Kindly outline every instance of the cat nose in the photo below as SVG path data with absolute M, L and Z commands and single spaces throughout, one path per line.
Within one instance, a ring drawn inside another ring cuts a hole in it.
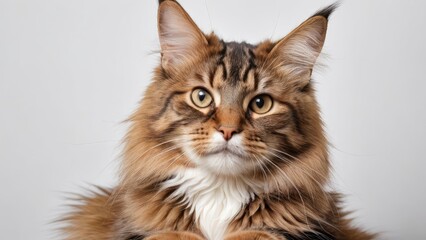
M 225 140 L 228 141 L 231 139 L 234 134 L 238 133 L 238 132 L 237 128 L 233 127 L 222 126 L 217 130 L 220 132 L 221 132 Z

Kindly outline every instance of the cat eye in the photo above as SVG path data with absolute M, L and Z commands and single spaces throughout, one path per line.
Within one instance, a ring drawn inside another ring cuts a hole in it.
M 201 108 L 205 108 L 209 106 L 213 102 L 213 98 L 212 97 L 206 90 L 201 88 L 197 88 L 196 90 L 195 88 L 191 94 L 191 99 L 194 104 L 198 107 Z
M 259 95 L 252 99 L 250 105 L 250 109 L 254 112 L 258 114 L 264 114 L 270 111 L 272 107 L 273 103 L 273 101 L 271 97 L 267 95 L 263 94 L 261 95 Z

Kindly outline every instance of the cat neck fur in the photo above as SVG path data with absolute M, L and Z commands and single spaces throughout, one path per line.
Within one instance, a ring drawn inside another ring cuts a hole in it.
M 218 175 L 202 168 L 191 168 L 189 169 L 180 169 L 175 173 L 174 177 L 165 182 L 163 186 L 165 188 L 173 187 L 177 188 L 170 198 L 184 197 L 184 202 L 195 216 L 200 229 L 208 240 L 219 240 L 223 239 L 229 224 L 234 217 L 240 212 L 243 206 L 250 202 L 254 197 L 256 192 L 260 191 L 262 187 L 256 184 L 251 180 L 247 178 L 240 178 L 229 176 Z

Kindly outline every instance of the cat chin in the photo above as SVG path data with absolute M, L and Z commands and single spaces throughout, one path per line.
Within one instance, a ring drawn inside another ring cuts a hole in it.
M 239 134 L 234 136 L 228 141 L 223 140 L 222 134 L 216 133 L 212 137 L 209 149 L 205 154 L 201 155 L 197 154 L 191 146 L 185 146 L 183 149 L 186 156 L 200 168 L 217 175 L 232 176 L 239 176 L 248 171 L 253 167 L 251 163 L 247 161 L 247 157 L 243 145 L 243 137 Z
M 225 150 L 225 151 L 218 153 L 208 155 L 204 156 L 199 159 L 200 161 L 199 166 L 215 174 L 220 175 L 236 176 L 240 175 L 248 170 L 246 165 L 244 164 L 244 160 L 239 157 L 239 156 L 235 154 Z
M 215 153 L 208 154 L 203 156 L 195 155 L 194 151 L 190 147 L 186 147 L 188 148 L 184 150 L 189 159 L 195 163 L 197 167 L 216 175 L 237 176 L 243 173 L 248 170 L 247 165 L 241 157 L 229 151 L 225 150 Z

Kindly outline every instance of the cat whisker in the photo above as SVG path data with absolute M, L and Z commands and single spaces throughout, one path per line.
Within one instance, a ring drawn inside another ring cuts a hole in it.
M 279 171 L 290 183 L 297 192 L 298 194 L 304 209 L 305 213 L 305 220 L 308 227 L 311 231 L 310 225 L 309 227 L 308 216 L 306 206 L 304 200 L 300 191 L 296 185 L 280 167 L 273 162 L 273 161 L 266 157 L 263 158 L 267 161 Z
M 255 159 L 257 163 L 258 163 L 263 175 L 265 181 L 267 179 L 267 175 L 264 167 L 264 163 L 262 163 L 262 161 L 253 154 L 250 154 L 251 157 Z
M 278 190 L 279 189 L 280 189 L 279 183 L 274 174 L 273 175 L 270 169 L 266 167 L 263 162 L 254 155 L 255 158 L 260 162 L 261 168 L 264 172 L 263 167 L 264 169 L 264 165 L 265 167 L 265 168 L 269 173 L 269 177 L 272 178 Z M 268 176 L 265 176 L 265 180 L 268 179 Z M 264 157 L 262 154 L 260 157 L 264 158 Z M 266 175 L 266 172 L 265 173 Z
M 165 144 L 170 143 L 174 141 L 181 140 L 178 138 L 174 138 L 169 140 L 161 142 L 160 143 L 153 146 L 141 153 L 138 159 L 141 159 L 144 155 L 153 150 Z M 124 187 L 125 189 L 126 184 L 122 184 L 117 188 L 117 192 L 121 192 Z M 114 199 L 112 201 L 113 203 L 115 200 L 115 198 L 118 196 L 114 196 Z M 137 147 L 135 146 L 134 146 L 132 147 Z M 124 180 L 123 183 L 125 183 Z M 115 195 L 117 195 L 116 193 Z
M 151 147 L 140 154 L 140 157 L 144 156 L 145 154 L 151 150 L 161 146 L 165 144 L 180 140 L 181 139 L 183 139 L 182 136 L 179 140 L 179 138 L 174 138 L 167 141 L 160 142 L 160 143 Z M 136 147 L 136 146 L 137 145 L 133 146 Z
M 165 169 L 169 169 L 169 167 L 173 165 L 178 159 L 185 155 L 186 154 L 182 152 L 182 153 L 171 159 L 168 165 Z M 162 189 L 160 189 L 148 200 L 150 201 L 160 194 Z M 175 146 L 174 150 L 175 149 L 181 148 L 182 146 L 188 142 L 190 142 L 192 141 L 188 141 L 186 142 L 184 142 L 179 145 Z M 191 162 L 187 162 L 184 168 L 187 168 L 190 163 Z M 197 151 L 198 149 L 196 146 L 194 150 Z M 171 151 L 173 150 L 168 150 Z
M 296 167 L 297 167 L 304 173 L 314 181 L 319 185 L 317 186 L 322 186 L 322 184 L 315 179 L 311 174 L 304 169 L 299 166 L 295 165 L 292 165 Z M 333 200 L 331 196 L 325 191 L 321 191 L 324 196 L 329 200 L 331 201 Z M 333 224 L 327 222 L 327 221 L 322 220 L 320 221 L 338 230 Z M 270 149 L 290 156 L 292 156 L 291 155 L 277 149 L 272 148 Z M 302 164 L 307 167 L 319 174 L 320 174 L 319 172 L 314 169 L 310 168 L 307 164 L 305 164 L 301 161 Z M 288 160 L 274 154 L 277 157 L 281 160 L 288 161 Z M 332 213 L 332 214 L 336 214 L 334 209 L 331 209 Z M 314 199 L 314 198 L 311 192 L 310 194 L 312 199 Z M 301 160 L 293 156 L 291 157 L 298 160 Z M 324 229 L 323 229 L 324 231 L 326 230 Z M 319 221 L 318 219 L 317 221 Z
M 303 165 L 310 170 L 314 171 L 316 173 L 321 176 L 324 180 L 328 179 L 328 177 L 321 173 L 315 169 L 314 169 L 298 158 L 290 154 L 280 150 L 273 148 L 269 148 L 272 150 L 285 155 L 286 156 L 291 158 L 295 160 L 297 160 Z M 286 161 L 289 162 L 289 161 L 290 160 L 281 158 L 281 159 Z M 312 179 L 316 181 L 316 179 L 314 178 Z M 318 180 L 317 183 L 319 183 Z M 321 185 L 323 184 L 318 184 Z
M 117 188 L 117 193 L 121 193 L 124 188 L 126 188 L 126 184 L 125 183 L 127 182 L 123 181 L 123 184 L 118 187 Z M 160 146 L 166 143 L 166 142 L 164 142 L 159 144 L 158 144 L 155 146 L 151 148 L 144 152 L 145 153 L 146 153 L 150 150 L 152 150 L 156 147 Z M 114 194 L 110 196 L 114 196 L 112 200 L 110 201 L 113 203 L 115 202 L 117 197 L 118 197 L 118 194 Z M 173 139 L 168 141 L 167 142 L 170 142 L 177 139 Z M 142 180 L 142 178 L 138 178 L 137 177 L 138 181 Z M 160 154 L 162 153 L 158 154 L 156 155 L 162 155 Z
M 176 139 L 171 139 L 158 144 L 150 148 L 141 154 L 135 161 L 141 160 L 142 159 L 146 157 L 147 156 L 143 156 L 163 145 L 167 143 L 168 143 L 180 140 L 181 139 L 174 138 Z M 164 149 L 155 155 L 149 158 L 156 158 L 164 154 L 177 149 L 183 146 L 186 142 L 179 142 L 179 144 L 176 144 L 168 148 Z M 123 183 L 119 189 L 120 190 L 126 186 L 125 181 L 123 181 Z M 141 174 L 140 177 L 137 177 L 138 182 L 144 179 L 141 176 L 144 176 Z M 133 173 L 136 174 L 138 173 Z
M 305 174 L 313 180 L 318 186 L 322 186 L 322 182 L 321 184 L 312 174 L 301 167 L 296 165 L 291 165 L 298 168 Z M 303 166 L 316 173 L 325 179 L 325 177 L 323 174 L 316 170 L 312 168 L 308 165 L 302 161 L 299 162 L 303 165 Z M 276 156 L 279 160 L 282 160 L 288 162 L 288 159 L 286 159 L 281 156 L 274 154 L 272 155 Z M 281 153 L 285 153 L 281 151 L 276 149 L 271 149 L 273 150 Z
M 305 173 L 314 181 L 319 184 L 319 182 L 309 173 L 303 169 L 302 168 L 298 168 L 304 173 Z M 280 157 L 282 156 L 276 155 L 278 154 L 270 153 L 273 155 L 278 159 L 283 161 L 285 162 L 289 161 L 287 159 Z M 293 174 L 298 175 L 298 173 L 293 171 L 291 167 L 290 167 L 287 169 L 293 172 Z M 311 197 L 311 199 L 314 199 L 313 195 L 311 191 L 308 191 Z M 294 166 L 299 167 L 296 165 L 291 165 Z M 319 186 L 321 186 L 320 184 Z
M 153 156 L 149 157 L 152 159 L 155 159 L 160 156 L 162 155 L 170 152 L 181 148 L 181 147 L 186 146 L 184 145 L 188 142 L 181 142 L 178 144 L 176 144 L 170 147 L 165 149 L 161 149 L 162 151 Z

